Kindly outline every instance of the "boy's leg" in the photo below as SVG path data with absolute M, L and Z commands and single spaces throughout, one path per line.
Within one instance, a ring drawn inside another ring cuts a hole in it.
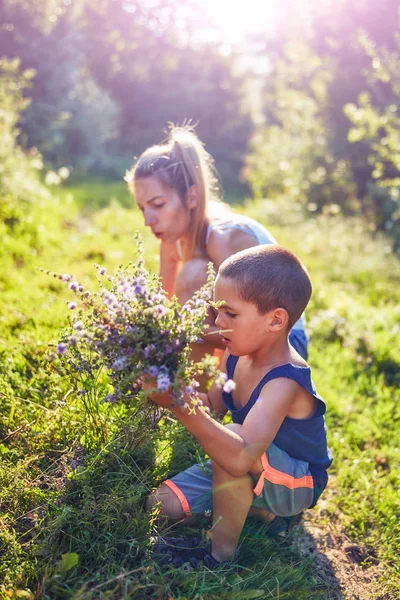
M 193 465 L 184 471 L 165 481 L 147 498 L 146 505 L 146 510 L 150 511 L 155 508 L 159 507 L 160 515 L 173 520 L 178 521 L 183 524 L 187 524 L 190 519 L 203 515 L 211 514 L 212 506 L 212 473 L 210 461 Z
M 214 462 L 212 462 L 213 474 L 213 511 L 212 544 L 212 555 L 219 561 L 233 559 L 243 527 L 247 516 L 253 516 L 267 522 L 274 521 L 275 515 L 266 509 L 251 507 L 254 497 L 254 480 L 261 475 L 263 469 L 260 459 L 252 467 L 249 473 L 242 477 L 235 477 L 226 472 Z M 230 423 L 225 426 L 240 435 L 242 427 L 240 424 Z
M 225 471 L 212 460 L 213 484 L 213 523 L 211 536 L 212 542 L 212 556 L 218 561 L 228 561 L 233 559 L 235 554 L 241 532 L 246 519 L 248 515 L 253 498 L 253 479 L 247 474 L 242 477 L 234 477 Z
M 167 518 L 173 521 L 177 521 L 181 524 L 188 524 L 194 517 L 186 515 L 176 494 L 165 484 L 161 484 L 146 500 L 146 511 L 150 512 L 154 509 L 159 509 L 159 516 Z

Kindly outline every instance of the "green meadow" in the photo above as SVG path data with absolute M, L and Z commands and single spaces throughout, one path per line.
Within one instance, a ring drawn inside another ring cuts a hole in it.
M 201 449 L 168 413 L 158 422 L 151 411 L 139 404 L 130 409 L 100 403 L 104 382 L 99 383 L 96 406 L 89 407 L 54 362 L 48 360 L 70 316 L 65 302 L 72 297 L 58 279 L 39 270 L 73 274 L 88 290 L 96 285 L 94 262 L 105 266 L 109 272 L 135 258 L 134 230 L 143 235 L 147 268 L 157 272 L 158 242 L 150 237 L 123 184 L 93 180 L 73 187 L 52 188 L 1 222 L 0 280 L 0 598 L 91 599 L 179 599 L 206 600 L 289 599 L 296 600 L 350 598 L 331 565 L 331 578 L 324 577 L 315 552 L 302 552 L 302 539 L 313 544 L 313 530 L 300 525 L 289 540 L 281 544 L 266 535 L 264 525 L 248 521 L 240 543 L 240 566 L 222 571 L 163 569 L 153 560 L 150 550 L 152 537 L 168 529 L 157 524 L 156 516 L 144 513 L 144 498 L 160 481 L 203 457 Z M 329 443 L 334 456 L 330 482 L 321 503 L 306 518 L 325 532 L 339 531 L 350 546 L 357 549 L 357 569 L 370 583 L 358 598 L 393 599 L 400 597 L 400 390 L 400 263 L 385 237 L 372 237 L 357 219 L 325 214 L 317 217 L 287 198 L 250 201 L 238 208 L 266 225 L 279 242 L 297 253 L 309 269 L 315 291 L 306 315 L 311 338 L 309 360 L 317 388 L 326 400 Z M 206 518 L 198 525 L 206 537 L 210 524 Z M 186 527 L 187 536 L 195 530 Z

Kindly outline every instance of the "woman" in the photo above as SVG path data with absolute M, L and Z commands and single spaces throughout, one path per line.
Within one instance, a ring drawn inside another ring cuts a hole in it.
M 146 224 L 160 241 L 160 273 L 164 290 L 170 295 L 176 294 L 182 305 L 206 282 L 208 261 L 212 261 L 216 268 L 229 256 L 246 248 L 261 244 L 276 244 L 275 240 L 267 230 L 253 219 L 233 212 L 229 207 L 218 200 L 218 183 L 212 157 L 204 148 L 194 131 L 187 127 L 172 127 L 166 143 L 148 148 L 140 157 L 125 178 L 139 208 L 143 214 Z M 197 359 L 206 353 L 212 354 L 216 348 L 224 348 L 219 335 L 209 335 L 218 331 L 214 324 L 214 316 L 210 313 L 204 343 L 193 351 L 193 360 Z M 307 339 L 303 317 L 294 325 L 289 338 L 292 345 L 303 358 L 307 359 Z

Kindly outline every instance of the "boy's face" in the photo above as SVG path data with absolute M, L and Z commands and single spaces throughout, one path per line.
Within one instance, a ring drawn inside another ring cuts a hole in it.
M 214 298 L 216 302 L 223 301 L 224 303 L 218 310 L 218 315 L 214 323 L 223 330 L 228 329 L 232 331 L 222 334 L 222 340 L 232 355 L 241 356 L 252 354 L 265 344 L 265 337 L 269 330 L 269 313 L 262 315 L 261 316 L 255 304 L 247 302 L 240 298 L 235 285 L 232 279 L 218 276 L 215 283 Z

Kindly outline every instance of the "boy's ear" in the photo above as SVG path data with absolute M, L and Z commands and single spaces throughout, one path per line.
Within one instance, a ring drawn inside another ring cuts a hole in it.
M 271 331 L 277 332 L 287 328 L 289 317 L 287 310 L 283 308 L 277 308 L 272 310 L 270 314 L 270 320 L 269 327 Z
M 188 206 L 190 209 L 196 207 L 198 203 L 198 193 L 196 185 L 192 185 L 189 191 Z

